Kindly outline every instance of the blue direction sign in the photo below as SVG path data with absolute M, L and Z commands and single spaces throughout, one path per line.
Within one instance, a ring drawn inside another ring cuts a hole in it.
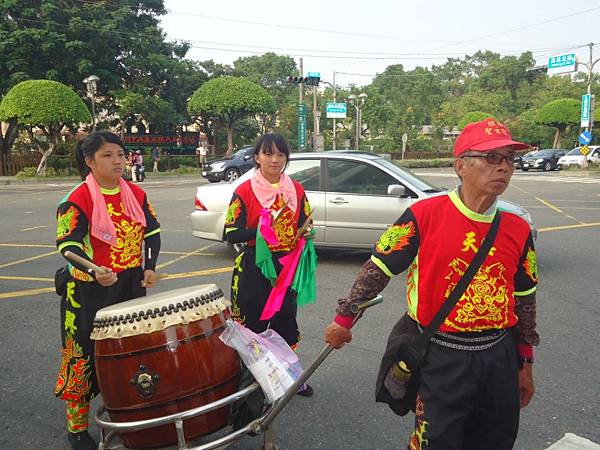
M 326 102 L 326 118 L 346 118 L 347 110 L 347 106 L 345 102 Z
M 591 143 L 592 139 L 592 137 L 591 132 L 586 130 L 581 133 L 578 138 L 579 142 L 583 145 L 587 145 Z

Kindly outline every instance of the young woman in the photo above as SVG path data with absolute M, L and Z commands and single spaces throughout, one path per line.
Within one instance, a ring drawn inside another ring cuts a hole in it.
M 95 372 L 93 344 L 90 339 L 95 314 L 100 309 L 116 303 L 146 295 L 146 287 L 153 287 L 156 280 L 155 267 L 160 248 L 160 230 L 156 215 L 143 190 L 122 178 L 126 159 L 122 143 L 117 134 L 99 130 L 77 143 L 76 156 L 79 171 L 83 181 L 61 200 L 57 213 L 57 248 L 62 255 L 69 251 L 103 268 L 106 273 L 97 273 L 69 260 L 63 282 L 57 280 L 57 292 L 62 293 L 61 310 L 62 360 L 55 390 L 56 396 L 67 402 L 67 419 L 68 439 L 73 449 L 79 450 L 96 449 L 97 445 L 87 432 L 89 403 L 99 392 Z
M 316 259 L 312 245 L 306 245 L 306 239 L 312 233 L 311 209 L 302 186 L 284 173 L 290 154 L 288 144 L 280 134 L 270 133 L 259 138 L 254 149 L 256 170 L 252 178 L 238 186 L 233 195 L 227 213 L 225 224 L 226 239 L 230 243 L 246 243 L 245 248 L 236 260 L 232 281 L 231 295 L 233 318 L 253 331 L 259 333 L 271 328 L 283 337 L 291 347 L 295 348 L 299 340 L 299 331 L 296 319 L 297 301 L 311 302 L 315 300 L 314 277 Z M 301 271 L 309 276 L 301 282 L 295 276 L 297 268 L 307 263 L 310 269 Z M 312 388 L 305 384 L 298 393 L 305 396 L 312 396 Z

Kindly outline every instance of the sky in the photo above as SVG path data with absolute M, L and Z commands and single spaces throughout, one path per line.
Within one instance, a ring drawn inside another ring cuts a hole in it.
M 323 81 L 333 82 L 334 72 L 336 85 L 367 85 L 389 65 L 402 64 L 407 71 L 420 66 L 442 65 L 449 57 L 462 57 L 480 50 L 489 50 L 506 55 L 518 55 L 525 51 L 532 51 L 538 65 L 547 64 L 549 57 L 573 53 L 583 62 L 589 61 L 589 43 L 594 43 L 594 60 L 600 59 L 600 1 L 584 0 L 505 0 L 501 1 L 441 0 L 352 0 L 274 1 L 224 0 L 218 1 L 164 0 L 169 13 L 160 20 L 169 40 L 187 40 L 192 46 L 186 58 L 201 61 L 208 60 L 231 65 L 236 58 L 272 52 L 291 56 L 298 62 L 303 57 L 304 72 L 319 72 Z M 594 68 L 594 73 L 600 69 L 599 62 Z

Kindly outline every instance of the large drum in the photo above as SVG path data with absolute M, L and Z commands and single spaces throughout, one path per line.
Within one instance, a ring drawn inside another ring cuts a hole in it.
M 95 341 L 95 359 L 99 386 L 107 410 L 113 422 L 127 422 L 160 417 L 187 410 L 213 402 L 237 391 L 240 371 L 239 359 L 235 351 L 221 342 L 218 337 L 224 329 L 224 322 L 230 315 L 228 308 L 229 304 L 218 287 L 212 284 L 174 290 L 117 304 L 100 310 L 96 315 L 92 337 Z M 164 446 L 176 443 L 177 439 L 174 423 L 136 432 L 122 433 L 120 437 L 127 448 L 138 448 Z M 184 421 L 185 436 L 190 439 L 216 431 L 226 425 L 228 407 Z

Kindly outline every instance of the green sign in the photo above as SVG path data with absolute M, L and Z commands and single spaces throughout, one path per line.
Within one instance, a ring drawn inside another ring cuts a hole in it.
M 306 148 L 306 138 L 307 116 L 307 109 L 305 104 L 299 104 L 298 111 L 298 148 L 302 149 Z
M 574 53 L 551 57 L 550 57 L 548 61 L 548 75 L 564 73 L 573 72 L 577 70 L 577 66 L 576 57 Z
M 582 96 L 581 114 L 581 118 L 580 127 L 590 127 L 590 118 L 591 94 L 586 94 Z

